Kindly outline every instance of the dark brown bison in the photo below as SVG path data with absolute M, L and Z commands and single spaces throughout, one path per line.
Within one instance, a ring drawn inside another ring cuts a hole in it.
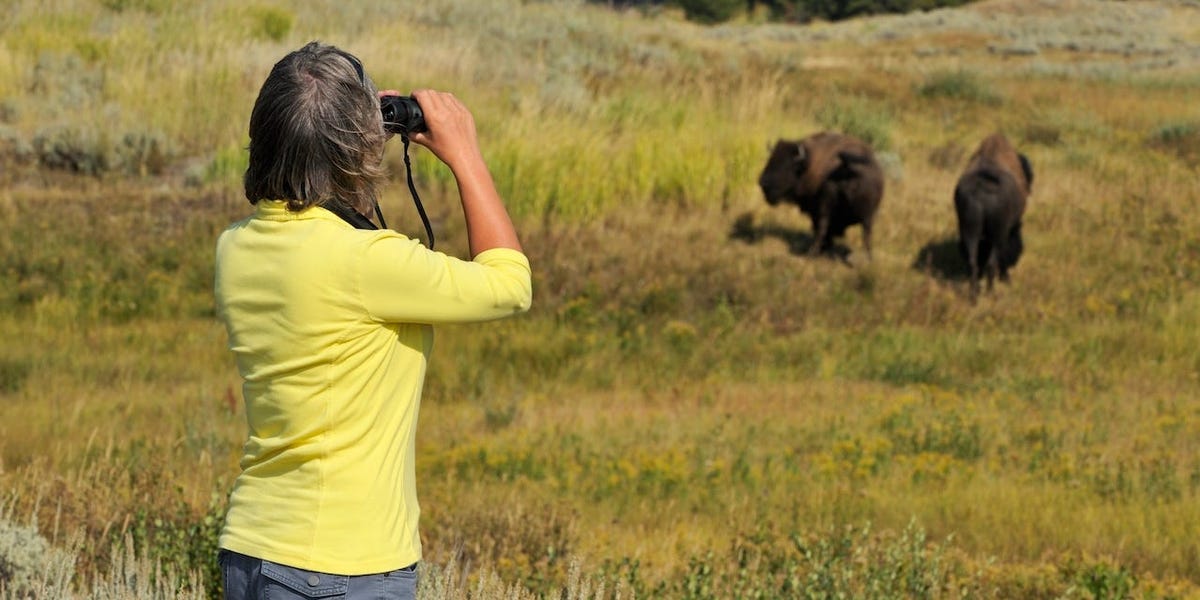
M 759 184 L 768 203 L 773 206 L 781 202 L 791 202 L 811 218 L 814 240 L 809 254 L 831 250 L 833 240 L 843 235 L 849 226 L 861 224 L 864 247 L 869 259 L 871 255 L 871 232 L 874 219 L 882 198 L 884 185 L 883 173 L 870 147 L 862 141 L 850 136 L 829 132 L 821 132 L 797 141 L 779 140 L 774 147 L 766 165 L 759 178 Z
M 1008 281 L 1008 269 L 1015 265 L 1022 251 L 1021 224 L 1033 178 L 1032 168 L 1027 158 L 1015 150 L 1004 135 L 997 133 L 985 138 L 969 161 L 955 188 L 954 201 L 958 221 L 960 249 L 970 269 L 970 287 L 972 300 L 978 296 L 981 272 L 986 275 L 988 290 L 992 289 L 994 278 L 998 276 L 1001 281 Z

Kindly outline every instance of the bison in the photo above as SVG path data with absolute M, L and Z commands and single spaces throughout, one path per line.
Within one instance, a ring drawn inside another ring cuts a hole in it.
M 758 181 L 768 204 L 774 206 L 783 201 L 795 204 L 811 219 L 814 239 L 809 254 L 831 250 L 833 239 L 843 235 L 849 226 L 862 224 L 863 246 L 869 260 L 871 256 L 871 234 L 873 222 L 882 198 L 884 185 L 883 173 L 869 145 L 854 137 L 831 132 L 820 132 L 798 141 L 778 140 Z
M 1008 281 L 1008 269 L 1015 265 L 1022 251 L 1021 224 L 1033 178 L 1032 168 L 1027 158 L 1016 151 L 1004 135 L 997 133 L 985 138 L 969 161 L 955 188 L 954 201 L 958 222 L 960 250 L 970 269 L 970 289 L 972 300 L 978 297 L 981 272 L 986 275 L 988 291 L 992 289 L 994 278 L 998 276 L 1001 281 Z

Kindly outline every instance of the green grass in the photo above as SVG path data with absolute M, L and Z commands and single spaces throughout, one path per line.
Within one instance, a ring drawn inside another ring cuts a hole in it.
M 1195 12 L 1172 4 L 1088 3 L 1090 20 L 1121 19 L 1128 57 L 1097 42 L 1066 51 L 1080 24 L 1046 7 L 1015 16 L 988 2 L 951 11 L 803 27 L 735 25 L 703 29 L 668 11 L 653 17 L 570 3 L 399 2 L 375 5 L 77 0 L 44 11 L 37 2 L 14 2 L 0 24 L 0 275 L 0 465 L 9 532 L 31 523 L 49 546 L 72 554 L 77 595 L 110 598 L 126 573 L 167 569 L 157 581 L 200 593 L 214 585 L 212 546 L 245 431 L 237 375 L 211 308 L 212 245 L 219 230 L 249 210 L 240 192 L 247 115 L 262 78 L 281 54 L 315 37 L 357 52 L 381 86 L 452 88 L 475 110 L 484 148 L 534 265 L 535 308 L 516 320 L 439 330 L 422 410 L 418 466 L 426 557 L 422 598 L 519 596 L 565 589 L 568 597 L 1177 598 L 1200 596 L 1200 570 L 1193 552 L 1200 481 L 1200 245 L 1196 241 L 1195 116 L 1180 98 L 1196 94 L 1197 72 L 1149 64 L 1185 47 Z M 803 257 L 810 224 L 793 207 L 767 207 L 754 184 L 770 143 L 825 128 L 845 130 L 871 141 L 889 162 L 872 263 L 862 259 L 857 228 L 846 237 L 851 262 Z M 955 245 L 952 185 L 980 138 L 1002 129 L 1032 161 L 1036 177 L 1024 225 L 1026 252 L 1007 283 L 971 305 Z M 464 254 L 466 242 L 449 172 L 415 148 L 414 174 L 444 250 Z M 423 236 L 393 147 L 383 210 L 399 230 Z M 1022 44 L 1040 48 L 1034 55 L 993 51 Z

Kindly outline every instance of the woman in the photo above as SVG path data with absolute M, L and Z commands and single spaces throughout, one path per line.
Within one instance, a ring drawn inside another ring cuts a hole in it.
M 223 231 L 216 245 L 215 301 L 241 376 L 249 430 L 220 542 L 226 598 L 299 597 L 414 598 L 420 546 L 414 462 L 415 427 L 434 324 L 489 320 L 524 312 L 532 302 L 529 264 L 481 154 L 471 113 L 452 94 L 427 90 L 412 92 L 424 113 L 427 131 L 409 136 L 449 166 L 458 184 L 472 258 L 469 262 L 429 250 L 419 242 L 368 221 L 376 206 L 385 140 L 378 96 L 397 92 L 377 92 L 356 58 L 334 47 L 313 42 L 281 59 L 264 82 L 250 118 L 250 155 L 244 189 L 255 213 Z

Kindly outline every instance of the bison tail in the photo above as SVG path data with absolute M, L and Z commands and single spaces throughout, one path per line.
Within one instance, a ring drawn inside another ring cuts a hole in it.
M 984 205 L 977 197 L 977 192 L 974 188 L 973 182 L 962 182 L 955 188 L 954 201 L 955 209 L 961 229 L 965 227 L 982 233 L 984 220 Z
M 1023 154 L 1018 153 L 1018 157 L 1026 182 L 1027 190 L 1032 188 L 1032 184 L 1034 179 L 1034 176 L 1031 164 L 1026 156 Z

